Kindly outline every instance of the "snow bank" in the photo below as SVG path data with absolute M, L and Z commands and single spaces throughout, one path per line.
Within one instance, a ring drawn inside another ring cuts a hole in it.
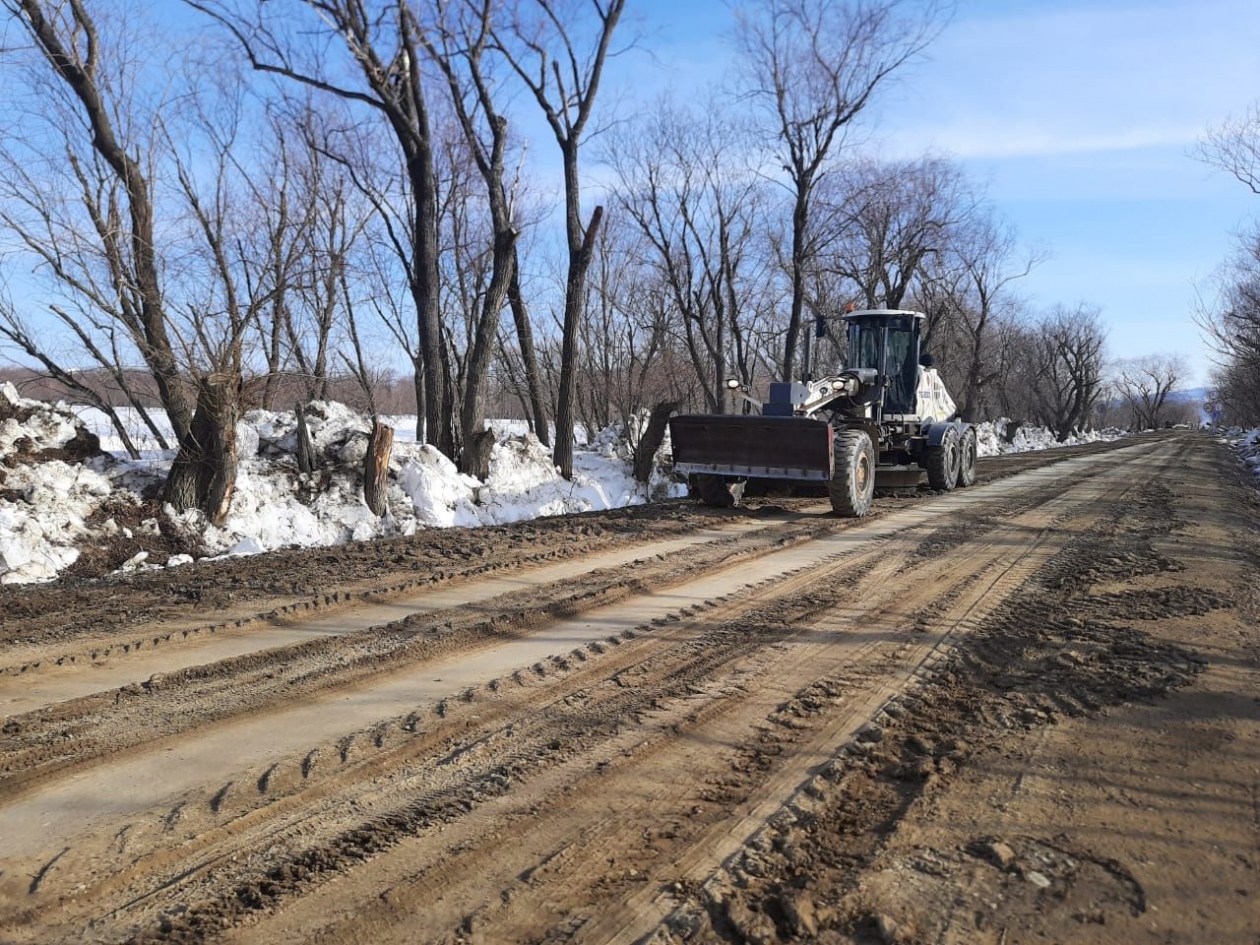
M 0 584 L 48 580 L 79 558 L 77 544 L 89 535 L 88 518 L 111 492 L 111 482 L 103 473 L 109 464 L 107 458 L 76 462 L 72 456 L 49 458 L 48 452 L 65 453 L 72 443 L 89 443 L 88 431 L 68 407 L 21 398 L 11 382 L 0 385 Z
M 239 462 L 237 486 L 229 516 L 221 528 L 209 525 L 198 511 L 177 514 L 168 506 L 164 511 L 176 530 L 196 537 L 211 556 L 252 554 L 287 546 L 320 546 L 412 533 L 425 528 L 493 525 L 558 514 L 614 508 L 646 501 L 650 492 L 632 479 L 629 449 L 618 430 L 603 431 L 591 439 L 591 448 L 575 452 L 573 481 L 560 477 L 548 451 L 517 421 L 493 421 L 496 437 L 485 482 L 464 475 L 434 447 L 415 442 L 415 416 L 388 417 L 395 430 L 386 516 L 377 518 L 362 500 L 362 471 L 371 420 L 338 403 L 310 404 L 305 415 L 319 469 L 306 475 L 297 470 L 297 419 L 291 411 L 250 411 L 237 426 Z M 0 484 L 0 580 L 11 582 L 49 580 L 77 559 L 80 548 L 118 534 L 118 526 L 101 514 L 96 525 L 89 521 L 107 500 L 139 502 L 140 494 L 155 494 L 169 469 L 173 451 L 164 448 L 136 411 L 118 410 L 142 458 L 131 460 L 103 411 L 23 401 L 9 385 L 0 392 L 14 406 L 0 415 L 21 414 L 0 424 L 0 460 L 19 447 L 25 454 L 62 446 L 86 432 L 96 432 L 110 454 L 86 465 L 55 461 L 25 464 L 4 472 L 8 480 Z M 158 557 L 141 551 L 128 559 L 120 570 L 159 568 Z M 152 411 L 151 421 L 170 445 L 175 440 L 163 412 Z M 188 555 L 169 556 L 168 565 L 187 563 Z
M 1021 425 L 1016 429 L 1012 438 L 1008 441 L 1005 436 L 1011 421 L 1005 418 L 993 421 L 987 421 L 976 425 L 978 440 L 978 455 L 984 457 L 1070 446 L 1093 442 L 1114 440 L 1126 434 L 1118 430 L 1088 431 L 1074 434 L 1063 442 L 1059 442 L 1055 434 L 1046 428 Z
M 371 420 L 341 404 L 316 402 L 305 413 L 318 469 L 303 475 L 297 467 L 297 419 L 291 411 L 250 411 L 236 428 L 240 458 L 236 493 L 225 525 L 212 528 L 197 511 L 176 515 L 168 506 L 164 511 L 172 530 L 191 536 L 211 556 L 252 554 L 289 546 L 321 546 L 413 533 L 426 528 L 497 525 L 545 516 L 621 507 L 686 492 L 668 473 L 669 435 L 657 456 L 648 488 L 633 480 L 630 443 L 620 426 L 581 435 L 571 482 L 560 477 L 547 450 L 517 421 L 491 421 L 496 437 L 485 482 L 466 476 L 432 446 L 416 443 L 414 415 L 387 418 L 395 430 L 386 516 L 377 518 L 362 500 L 362 470 Z M 79 558 L 80 550 L 106 541 L 121 530 L 101 509 L 104 502 L 139 504 L 141 495 L 156 495 L 173 458 L 134 411 L 119 410 L 142 459 L 128 459 L 106 416 L 98 410 L 22 400 L 11 385 L 2 385 L 0 394 L 0 582 L 48 581 Z M 979 425 L 981 456 L 1059 446 L 1047 431 L 1021 427 L 1011 443 L 1004 442 L 1005 420 Z M 95 433 L 109 454 L 77 462 L 67 456 L 39 458 L 38 453 L 85 442 L 84 433 Z M 153 554 L 154 549 L 130 548 L 123 571 L 188 563 L 186 554 Z M 152 411 L 152 423 L 170 445 L 175 440 L 163 412 Z M 157 520 L 145 519 L 146 529 L 157 535 Z M 1069 440 L 1068 444 L 1102 438 L 1095 434 Z M 638 419 L 636 436 L 646 418 Z
M 1238 429 L 1229 430 L 1225 435 L 1225 440 L 1238 456 L 1240 460 L 1249 470 L 1258 489 L 1260 489 L 1260 427 L 1245 431 Z
M 461 474 L 453 463 L 433 447 L 414 442 L 415 417 L 390 418 L 398 425 L 392 453 L 387 515 L 379 519 L 366 507 L 361 494 L 361 473 L 371 421 L 337 403 L 313 403 L 307 420 L 320 471 L 305 477 L 296 470 L 296 417 L 290 412 L 251 411 L 243 420 L 237 439 L 257 443 L 254 456 L 243 458 L 231 514 L 222 529 L 205 528 L 206 545 L 216 553 L 244 553 L 294 545 L 327 545 L 394 535 L 411 535 L 421 528 L 492 525 L 545 516 L 617 507 L 645 502 L 645 492 L 632 480 L 627 460 L 617 455 L 576 454 L 573 482 L 560 478 L 548 450 L 532 436 L 514 431 L 518 424 L 493 425 L 503 431 L 492 450 L 486 482 Z

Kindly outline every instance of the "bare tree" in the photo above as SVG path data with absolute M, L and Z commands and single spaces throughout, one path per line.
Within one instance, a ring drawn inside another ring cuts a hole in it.
M 975 211 L 976 199 L 961 171 L 954 164 L 937 158 L 924 158 L 912 161 L 882 162 L 867 160 L 852 162 L 820 182 L 817 192 L 817 254 L 814 265 L 852 284 L 860 306 L 900 308 L 929 260 L 944 253 Z
M 1252 103 L 1242 116 L 1227 121 L 1218 127 L 1209 130 L 1197 149 L 1199 157 L 1213 166 L 1234 176 L 1255 194 L 1260 195 L 1260 101 Z
M 364 0 L 239 0 L 184 0 L 224 26 L 236 40 L 254 70 L 282 77 L 337 98 L 350 107 L 366 108 L 386 124 L 399 151 L 408 200 L 412 211 L 410 233 L 393 233 L 391 239 L 404 266 L 415 309 L 423 389 L 422 412 L 427 439 L 448 456 L 455 457 L 454 435 L 450 422 L 452 404 L 439 315 L 439 249 L 437 227 L 437 193 L 428 89 L 420 58 L 420 24 L 408 0 L 391 0 L 372 10 Z M 346 61 L 329 63 L 323 54 L 332 40 L 344 48 Z
M 543 445 L 550 445 L 549 413 L 542 385 L 533 331 L 527 306 L 522 289 L 520 256 L 518 251 L 515 256 L 508 299 L 513 318 L 521 361 L 521 372 L 524 376 L 528 397 L 530 421 L 535 434 Z
M 152 373 L 176 437 L 184 436 L 191 427 L 192 412 L 171 335 L 159 270 L 152 175 L 152 137 L 146 137 L 142 116 L 134 113 L 127 89 L 134 78 L 126 73 L 130 66 L 100 33 L 83 0 L 3 0 L 3 9 L 16 21 L 58 83 L 46 85 L 38 74 L 31 77 L 38 90 L 48 96 L 46 104 L 97 241 L 86 254 L 62 254 L 63 236 L 74 238 L 74 229 L 64 230 L 44 187 L 24 168 L 21 156 L 11 154 L 7 162 L 17 181 L 11 195 L 26 199 L 45 228 L 43 234 L 9 217 L 6 222 L 18 231 L 25 245 L 49 266 L 63 286 L 126 334 L 126 342 L 134 346 Z M 98 263 L 104 263 L 105 277 L 97 277 Z
M 759 311 L 748 300 L 765 274 L 769 253 L 756 253 L 757 243 L 766 243 L 762 227 L 762 183 L 742 165 L 741 130 L 735 118 L 712 101 L 697 114 L 664 101 L 652 109 L 653 117 L 644 125 L 629 126 L 609 144 L 610 160 L 618 176 L 617 203 L 641 233 L 647 265 L 669 292 L 671 303 L 681 317 L 679 330 L 703 390 L 707 410 L 723 414 L 727 406 L 726 380 L 737 373 L 745 384 L 751 382 L 750 334 Z
M 672 303 L 672 293 L 657 269 L 644 261 L 643 238 L 635 225 L 612 214 L 609 225 L 601 229 L 592 266 L 583 344 L 579 347 L 578 402 L 581 416 L 588 429 L 595 429 L 620 421 L 633 447 L 637 442 L 641 417 L 660 403 L 681 404 L 696 385 L 693 372 L 681 367 L 672 343 L 678 319 Z
M 1035 420 L 1052 430 L 1061 443 L 1087 421 L 1102 389 L 1105 360 L 1105 335 L 1098 310 L 1082 304 L 1072 309 L 1058 307 L 1037 324 L 1027 352 L 1024 381 L 1029 385 Z
M 974 422 L 979 418 L 987 389 L 1002 378 L 1009 361 L 998 356 L 993 338 L 999 320 L 1012 314 L 1019 304 L 1008 292 L 1012 283 L 1027 276 L 1044 256 L 1038 250 L 1020 250 L 1012 230 L 990 217 L 980 219 L 959 238 L 954 249 L 964 276 L 965 294 L 959 299 L 954 324 L 961 336 L 962 362 L 958 369 L 963 378 L 960 393 L 960 414 L 965 421 Z
M 492 0 L 478 0 L 474 2 L 438 3 L 439 19 L 432 32 L 420 34 L 420 41 L 446 81 L 467 152 L 481 177 L 490 226 L 489 273 L 480 295 L 479 311 L 472 320 L 467 368 L 462 391 L 460 419 L 463 446 L 459 453 L 461 470 L 484 480 L 488 474 L 488 453 L 484 441 L 484 392 L 500 316 L 514 280 L 519 230 L 513 207 L 513 197 L 507 177 L 506 160 L 509 145 L 508 120 L 499 110 L 493 93 L 494 78 L 485 59 L 497 6 Z
M 58 315 L 93 359 L 105 365 L 109 349 L 119 375 L 125 351 L 137 351 L 149 370 L 178 440 L 178 451 L 164 488 L 165 498 L 178 510 L 200 508 L 215 525 L 224 523 L 236 483 L 235 427 L 242 408 L 247 361 L 246 338 L 255 331 L 262 308 L 286 287 L 294 254 L 264 244 L 270 239 L 289 241 L 292 229 L 271 230 L 259 225 L 260 201 L 241 197 L 249 180 L 238 160 L 245 105 L 240 86 L 230 74 L 202 70 L 170 71 L 179 109 L 163 99 L 140 101 L 137 74 L 155 63 L 135 61 L 124 53 L 131 35 L 102 32 L 82 0 L 53 4 L 15 0 L 5 3 L 33 42 L 34 53 L 53 71 L 51 123 L 63 146 L 65 172 L 89 225 L 80 229 L 74 216 L 63 216 L 57 180 L 26 180 L 33 188 L 23 204 L 29 214 L 14 223 L 27 250 L 43 263 L 86 318 L 80 322 L 64 311 Z M 195 391 L 195 408 L 190 414 L 189 394 Z
M 581 221 L 580 148 L 587 131 L 613 35 L 625 7 L 625 0 L 518 0 L 507 27 L 493 31 L 495 46 L 540 107 L 561 151 L 564 179 L 565 227 L 568 261 L 565 289 L 554 459 L 565 478 L 572 478 L 573 443 L 577 345 L 586 292 L 586 273 L 590 266 L 604 208 L 596 206 L 586 226 Z M 581 49 L 575 42 L 589 19 L 592 28 L 590 49 Z
M 1236 249 L 1217 273 L 1215 298 L 1199 301 L 1196 320 L 1209 344 L 1215 349 L 1220 360 L 1212 375 L 1211 412 L 1228 422 L 1249 424 L 1260 420 L 1260 225 L 1238 234 Z M 1260 195 L 1260 104 L 1259 100 L 1252 103 L 1242 116 L 1228 121 L 1208 132 L 1198 149 L 1198 156 L 1211 165 L 1232 174 L 1254 194 Z
M 816 188 L 828 162 L 842 149 L 846 130 L 869 104 L 874 94 L 898 70 L 922 51 L 938 31 L 939 7 L 934 1 L 912 7 L 901 0 L 756 0 L 739 17 L 735 37 L 750 96 L 765 110 L 776 146 L 775 163 L 784 169 L 792 196 L 790 263 L 791 303 L 785 337 L 783 367 L 788 378 L 795 370 L 809 266 L 817 248 L 811 218 Z
M 1217 366 L 1211 374 L 1211 388 L 1208 393 L 1204 409 L 1218 422 L 1242 426 L 1253 426 L 1260 422 L 1260 358 L 1241 357 L 1233 359 Z
M 1034 345 L 1032 328 L 1026 324 L 1021 306 L 1005 313 L 986 327 L 987 364 L 991 370 L 984 388 L 986 406 L 991 404 L 994 412 L 988 416 L 1003 416 L 1018 422 L 1034 415 L 1032 392 L 1024 369 L 1028 359 L 1028 353 Z M 946 374 L 947 384 L 957 385 Z
M 305 401 L 329 399 L 332 376 L 338 373 L 338 349 L 356 330 L 353 309 L 359 293 L 365 291 L 358 256 L 373 210 L 358 191 L 342 164 L 330 156 L 313 101 L 306 99 L 284 122 L 271 116 L 278 132 L 266 164 L 272 169 L 258 188 L 257 200 L 269 210 L 260 224 L 267 233 L 266 245 L 273 283 L 283 287 L 270 295 L 268 309 L 258 323 L 267 369 L 262 395 L 263 406 L 271 408 L 280 393 L 291 394 L 293 385 L 281 383 L 295 376 Z M 361 384 L 358 374 L 350 367 L 350 374 Z
M 308 191 L 305 199 L 296 199 L 296 175 L 242 159 L 250 118 L 244 86 L 237 76 L 227 72 L 210 87 L 193 89 L 184 95 L 181 112 L 189 119 L 176 133 L 164 124 L 165 147 L 178 195 L 186 212 L 187 236 L 181 241 L 180 270 L 168 275 L 168 284 L 178 288 L 178 305 L 168 298 L 168 307 L 179 312 L 183 357 L 196 376 L 197 404 L 190 429 L 181 437 L 163 495 L 176 509 L 200 507 L 214 524 L 221 525 L 227 516 L 234 492 L 237 472 L 236 425 L 245 408 L 247 381 L 259 371 L 251 352 L 251 339 L 270 334 L 259 327 L 269 318 L 285 314 L 294 286 L 308 279 L 310 235 L 317 219 L 315 195 Z M 299 212 L 287 213 L 292 204 Z
M 83 380 L 78 372 L 66 366 L 64 361 L 54 355 L 46 343 L 37 339 L 37 333 L 21 315 L 7 292 L 0 295 L 0 339 L 5 339 L 27 358 L 43 367 L 43 375 L 56 381 L 75 394 L 84 403 L 101 410 L 109 420 L 129 456 L 137 460 L 141 454 L 132 439 L 129 430 L 113 405 L 97 388 Z M 115 361 L 110 366 L 122 373 Z M 91 336 L 85 333 L 89 344 L 93 344 Z
M 1116 391 L 1128 407 L 1131 417 L 1131 427 L 1138 430 L 1159 428 L 1163 424 L 1169 403 L 1169 396 L 1185 378 L 1188 372 L 1188 364 L 1184 356 L 1172 353 L 1151 355 L 1120 360 L 1114 366 L 1112 382 Z

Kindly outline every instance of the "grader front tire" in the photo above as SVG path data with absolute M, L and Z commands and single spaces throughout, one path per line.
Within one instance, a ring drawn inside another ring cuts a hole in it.
M 838 515 L 846 517 L 860 517 L 866 514 L 873 500 L 875 481 L 875 458 L 873 446 L 868 433 L 858 430 L 844 430 L 837 434 L 834 443 L 834 472 L 829 484 L 829 494 L 833 511 Z

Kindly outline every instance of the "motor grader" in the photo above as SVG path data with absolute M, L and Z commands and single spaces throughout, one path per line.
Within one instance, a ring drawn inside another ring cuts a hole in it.
M 765 403 L 756 400 L 734 380 L 727 384 L 751 406 L 753 413 L 725 415 L 679 415 L 670 420 L 674 470 L 707 505 L 723 507 L 737 503 L 750 483 L 761 487 L 801 483 L 825 487 L 835 513 L 855 518 L 868 512 L 876 489 L 914 488 L 925 471 L 931 488 L 946 491 L 975 482 L 978 443 L 975 428 L 957 419 L 955 406 L 929 356 L 919 353 L 925 315 L 913 311 L 878 309 L 847 312 L 842 316 L 847 332 L 847 365 L 836 373 L 812 379 L 807 351 L 805 380 L 772 382 Z M 815 336 L 827 336 L 827 319 L 817 318 Z

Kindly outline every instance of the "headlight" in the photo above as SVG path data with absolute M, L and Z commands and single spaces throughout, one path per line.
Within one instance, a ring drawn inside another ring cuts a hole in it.
M 727 388 L 731 390 L 735 390 L 739 389 L 741 385 L 740 381 L 736 378 L 730 378 L 725 382 Z

